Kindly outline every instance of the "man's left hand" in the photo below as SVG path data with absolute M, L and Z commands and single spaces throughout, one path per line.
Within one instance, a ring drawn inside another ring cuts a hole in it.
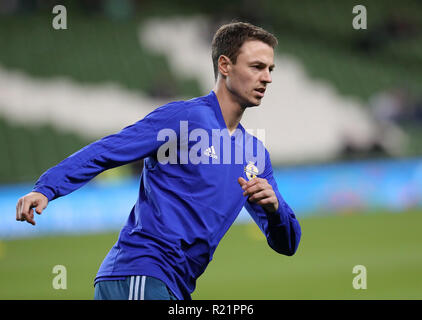
M 256 177 L 247 182 L 243 177 L 239 177 L 238 182 L 242 188 L 244 192 L 243 193 L 244 196 L 249 196 L 248 201 L 256 203 L 260 205 L 268 212 L 274 212 L 278 210 L 279 203 L 275 193 L 272 187 L 266 179 Z

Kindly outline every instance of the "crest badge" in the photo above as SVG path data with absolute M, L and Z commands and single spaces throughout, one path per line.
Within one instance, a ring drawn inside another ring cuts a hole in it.
M 245 166 L 244 171 L 248 180 L 250 180 L 256 177 L 258 173 L 258 168 L 253 164 L 255 163 L 250 161 L 248 164 L 248 165 Z

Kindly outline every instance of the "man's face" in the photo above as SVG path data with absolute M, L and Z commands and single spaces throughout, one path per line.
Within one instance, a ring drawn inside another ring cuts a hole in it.
M 263 42 L 256 40 L 251 40 L 245 42 L 241 47 L 235 64 L 230 63 L 228 67 L 228 73 L 226 79 L 226 84 L 228 89 L 238 101 L 242 107 L 249 107 L 261 105 L 260 104 L 268 84 L 272 82 L 271 73 L 274 67 L 274 51 L 272 47 Z

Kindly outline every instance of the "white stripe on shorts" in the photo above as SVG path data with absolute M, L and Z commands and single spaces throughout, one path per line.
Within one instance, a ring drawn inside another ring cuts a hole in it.
M 140 300 L 144 300 L 145 284 L 146 280 L 146 276 L 142 276 L 141 285 L 141 291 Z
M 134 291 L 135 291 L 134 296 L 134 300 L 138 300 L 139 284 L 140 276 L 136 276 L 135 286 Z
M 133 288 L 134 276 L 131 276 L 130 279 L 129 292 L 129 296 L 128 300 L 132 300 L 133 298 Z

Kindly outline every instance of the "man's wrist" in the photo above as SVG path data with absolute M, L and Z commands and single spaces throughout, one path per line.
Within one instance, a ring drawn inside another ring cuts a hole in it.
M 277 201 L 275 204 L 264 205 L 263 207 L 266 212 L 271 214 L 272 213 L 276 213 L 278 211 L 279 205 L 278 198 Z

